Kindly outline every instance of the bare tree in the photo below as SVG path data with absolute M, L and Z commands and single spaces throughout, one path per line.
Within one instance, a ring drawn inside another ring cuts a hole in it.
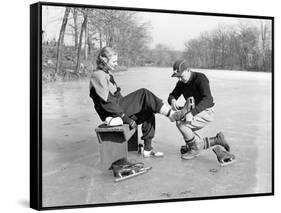
M 86 30 L 87 23 L 88 17 L 88 9 L 84 9 L 82 10 L 84 19 L 82 25 L 79 38 L 79 42 L 78 46 L 77 57 L 76 70 L 75 68 L 76 73 L 79 73 L 79 71 L 81 60 L 81 52 L 82 44 L 83 34 Z
M 88 23 L 91 30 L 91 39 L 96 41 L 95 43 L 100 49 L 105 45 L 113 47 L 119 53 L 120 57 L 119 56 L 120 65 L 136 65 L 140 63 L 144 63 L 144 54 L 150 41 L 150 36 L 148 30 L 149 28 L 147 23 L 139 23 L 135 17 L 136 13 L 129 11 L 105 10 L 100 10 L 96 9 L 89 12 L 89 19 Z
M 272 41 L 270 40 L 271 36 L 270 27 L 268 22 L 263 20 L 260 20 L 260 25 L 261 49 L 261 65 L 263 69 L 267 69 L 267 65 L 266 64 L 268 63 L 267 60 L 268 51 L 270 50 L 270 45 L 268 44 Z
M 64 36 L 67 23 L 68 19 L 69 11 L 70 13 L 70 8 L 68 7 L 66 7 L 62 23 L 61 27 L 58 41 L 57 46 L 57 54 L 56 61 L 57 61 L 56 65 L 56 69 L 55 73 L 57 74 L 59 71 L 61 67 L 61 59 L 62 53 L 61 48 L 64 40 Z
M 74 34 L 75 48 L 79 47 L 78 46 L 78 34 L 79 36 L 78 27 L 78 23 L 77 16 L 78 18 L 77 13 L 77 8 L 72 8 L 72 12 L 74 24 Z
M 87 25 L 87 20 L 84 27 L 85 28 L 84 31 L 85 31 L 84 46 L 84 58 L 86 61 L 88 57 L 89 45 L 89 33 Z

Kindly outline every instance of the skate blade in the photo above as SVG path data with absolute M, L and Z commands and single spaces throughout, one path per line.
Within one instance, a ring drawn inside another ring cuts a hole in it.
M 163 155 L 156 155 L 144 156 L 143 154 L 143 158 L 163 158 L 165 156 Z
M 115 179 L 115 182 L 119 182 L 125 180 L 135 177 L 139 175 L 147 173 L 151 168 L 152 170 L 152 167 L 148 167 L 144 168 L 140 170 L 139 171 L 129 175 L 121 177 Z
M 196 154 L 192 156 L 188 157 L 184 157 L 184 155 L 181 155 L 181 159 L 186 160 L 191 160 L 198 157 L 200 154 L 199 152 L 198 154 Z
M 231 164 L 235 162 L 235 159 L 231 159 L 231 160 L 224 162 L 220 162 L 220 165 L 223 167 Z

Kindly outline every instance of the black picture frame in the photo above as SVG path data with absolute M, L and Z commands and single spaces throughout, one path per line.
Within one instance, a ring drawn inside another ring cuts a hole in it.
M 37 210 L 63 209 L 72 208 L 96 207 L 103 206 L 130 205 L 152 203 L 175 202 L 181 201 L 204 200 L 232 198 L 264 196 L 270 196 L 274 195 L 274 123 L 274 17 L 267 16 L 249 15 L 234 14 L 212 13 L 188 11 L 165 10 L 159 9 L 137 8 L 111 6 L 95 5 L 74 4 L 47 2 L 39 2 L 34 4 L 30 5 L 30 207 Z M 140 12 L 150 12 L 161 13 L 178 14 L 195 15 L 240 18 L 260 19 L 271 20 L 272 40 L 272 55 L 271 62 L 272 66 L 271 87 L 271 93 L 272 97 L 271 106 L 271 122 L 272 126 L 271 135 L 271 161 L 271 192 L 252 194 L 245 194 L 205 197 L 193 197 L 176 199 L 172 199 L 137 201 L 102 203 L 98 203 L 79 205 L 43 206 L 42 187 L 42 123 L 42 42 L 42 6 L 72 7 L 75 8 L 85 8 L 121 10 Z

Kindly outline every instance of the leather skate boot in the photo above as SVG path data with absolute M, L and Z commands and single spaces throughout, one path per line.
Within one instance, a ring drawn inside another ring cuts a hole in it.
M 230 147 L 227 142 L 222 132 L 220 132 L 214 137 L 206 137 L 202 139 L 197 140 L 194 138 L 189 141 L 186 141 L 188 148 L 186 152 L 187 153 L 182 154 L 181 157 L 186 160 L 192 159 L 200 154 L 200 151 L 209 149 L 209 148 L 217 146 L 222 146 L 228 152 L 230 151 Z
M 188 143 L 184 146 L 182 146 L 180 150 L 181 154 L 181 158 L 185 160 L 190 160 L 200 155 L 200 150 L 197 145 L 195 141 L 194 142 L 190 142 Z
M 227 142 L 225 138 L 223 133 L 221 132 L 220 132 L 214 137 L 207 137 L 203 139 L 204 143 L 204 145 L 203 149 L 208 149 L 214 146 L 218 146 L 217 145 L 221 146 L 225 148 L 225 150 L 229 152 L 230 151 L 230 147 Z
M 187 145 L 182 145 L 184 146 L 181 146 L 180 152 L 182 155 L 188 152 L 189 149 Z
M 221 165 L 222 166 L 228 165 L 234 162 L 235 160 L 235 155 L 232 154 L 224 150 L 219 146 L 218 146 L 214 148 L 213 149 L 213 150 L 216 155 L 217 159 Z
M 171 110 L 168 115 L 168 116 L 172 122 L 175 121 L 183 120 L 184 119 L 186 114 L 190 111 L 191 108 L 190 103 L 188 100 L 182 108 L 179 109 L 181 110 L 173 111 Z

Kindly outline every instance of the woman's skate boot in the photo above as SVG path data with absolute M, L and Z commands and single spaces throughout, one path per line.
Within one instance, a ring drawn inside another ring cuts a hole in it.
M 172 110 L 169 111 L 168 116 L 171 122 L 183 120 L 188 112 L 190 112 L 190 111 L 193 107 L 189 101 L 186 101 L 185 105 L 182 107 L 180 107 L 180 109 L 176 111 Z

